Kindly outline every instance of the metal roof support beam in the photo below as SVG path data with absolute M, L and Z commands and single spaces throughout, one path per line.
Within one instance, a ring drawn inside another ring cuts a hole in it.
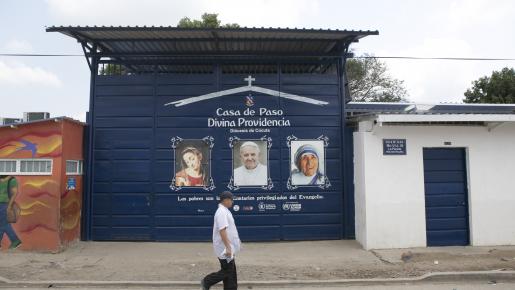
M 93 58 L 97 57 L 96 47 L 95 43 L 93 46 L 89 46 L 86 42 L 81 41 L 81 46 L 83 50 L 88 66 L 90 68 L 90 72 L 94 70 Z
M 220 46 L 220 42 L 221 40 L 218 35 L 216 31 L 212 30 L 211 33 L 215 41 L 215 46 L 218 53 L 221 51 Z M 178 40 L 173 40 L 176 41 Z
M 133 59 L 129 58 L 115 59 L 103 59 L 99 61 L 100 64 L 109 63 L 127 64 L 136 65 L 145 65 L 150 64 L 169 65 L 183 64 L 190 65 L 202 65 L 211 64 L 219 62 L 223 62 L 224 65 L 241 65 L 243 62 L 246 65 L 275 65 L 278 59 L 267 59 L 263 58 L 253 59 L 249 59 L 227 58 L 222 57 L 218 58 L 187 59 L 178 59 L 170 58 L 162 59 L 158 58 L 150 59 Z M 332 58 L 320 60 L 316 59 L 304 59 L 300 61 L 297 59 L 290 59 L 280 58 L 281 62 L 285 64 L 298 64 L 302 65 L 317 64 L 334 64 L 335 59 Z
M 349 87 L 347 74 L 346 65 L 349 47 L 350 43 L 346 42 L 341 55 L 341 68 L 343 76 L 342 75 L 343 80 L 343 84 L 345 92 L 345 98 L 346 99 L 342 100 L 345 104 L 352 101 L 352 96 L 351 96 Z
M 93 40 L 100 42 L 130 42 L 134 41 L 141 42 L 169 42 L 167 41 L 175 42 L 179 41 L 194 42 L 205 42 L 217 40 L 221 42 L 240 42 L 244 41 L 253 42 L 271 41 L 276 42 L 296 42 L 300 41 L 305 42 L 327 42 L 325 43 L 335 42 L 335 39 L 315 38 L 288 38 L 280 39 L 269 37 L 249 37 L 229 38 L 225 38 L 218 36 L 214 36 L 218 34 L 213 30 L 213 37 L 193 38 L 184 37 L 170 38 L 96 38 Z M 343 42 L 346 39 L 342 39 Z
M 89 52 L 92 53 L 98 53 L 97 49 L 100 47 L 100 48 L 104 48 L 99 43 L 77 32 L 73 32 L 72 34 L 75 39 L 77 39 L 78 42 L 82 44 L 84 43 L 89 49 Z M 91 42 L 91 46 L 90 44 Z
M 90 69 L 90 71 L 93 70 L 92 63 L 92 62 L 89 56 L 87 55 L 91 55 L 91 54 L 87 52 L 92 50 L 91 49 L 85 42 L 81 42 L 81 46 L 83 51 L 88 65 Z
M 85 56 L 87 61 L 88 66 L 91 72 L 93 70 L 93 66 L 92 59 L 96 54 L 97 53 L 96 49 L 96 45 L 89 45 L 87 38 L 80 34 L 76 32 L 71 33 L 76 40 L 80 43 Z
M 107 49 L 101 44 L 97 41 L 93 39 L 87 37 L 77 32 L 72 32 L 73 37 L 77 39 L 80 44 L 85 43 L 88 48 L 90 53 L 94 53 L 96 56 L 99 52 L 98 50 L 99 48 L 103 51 L 110 51 Z M 88 44 L 91 43 L 91 45 Z
M 293 55 L 288 52 L 283 52 L 279 53 L 269 54 L 265 51 L 258 53 L 255 51 L 240 51 L 228 53 L 215 53 L 203 54 L 203 52 L 191 53 L 178 53 L 156 52 L 134 53 L 128 53 L 118 52 L 120 53 L 104 52 L 103 51 L 98 54 L 103 57 L 171 57 L 218 57 L 222 56 L 239 57 L 252 58 L 252 57 L 281 58 L 287 57 L 292 58 L 303 58 L 307 57 L 320 58 L 338 58 L 342 57 L 342 53 L 321 54 L 317 53 L 313 54 L 297 54 Z
M 94 43 L 94 44 L 100 48 L 102 52 L 97 52 L 97 55 L 100 56 L 99 59 L 100 60 L 100 58 L 105 57 L 104 51 L 105 52 L 110 52 L 111 50 L 105 46 L 101 44 L 96 42 L 96 39 Z M 122 62 L 122 60 L 120 60 L 120 63 L 125 65 L 125 66 L 133 72 L 134 72 L 138 71 L 133 67 L 130 67 Z M 116 59 L 120 59 L 118 58 L 113 58 Z M 100 61 L 98 62 L 100 63 Z

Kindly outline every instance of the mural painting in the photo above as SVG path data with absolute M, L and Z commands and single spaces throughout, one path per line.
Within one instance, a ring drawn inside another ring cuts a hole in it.
M 66 175 L 62 164 L 62 133 L 60 124 L 53 122 L 44 123 L 14 128 L 3 128 L 0 132 L 0 161 L 2 161 L 0 180 L 0 245 L 2 251 L 15 249 L 28 250 L 58 251 L 62 246 L 61 239 L 66 240 L 77 239 L 79 233 L 80 217 L 80 195 L 77 187 L 70 189 L 61 186 L 60 179 Z

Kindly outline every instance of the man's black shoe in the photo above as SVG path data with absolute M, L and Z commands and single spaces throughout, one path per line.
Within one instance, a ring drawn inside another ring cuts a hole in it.
M 201 289 L 204 290 L 209 290 L 209 287 L 206 286 L 203 278 L 200 282 L 201 286 Z

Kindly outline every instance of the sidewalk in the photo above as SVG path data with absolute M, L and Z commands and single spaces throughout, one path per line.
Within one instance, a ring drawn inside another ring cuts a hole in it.
M 391 278 L 414 278 L 428 273 L 437 272 L 503 270 L 515 271 L 515 246 L 485 247 L 447 247 L 365 251 L 354 241 L 340 240 L 336 241 L 256 243 L 245 243 L 242 252 L 237 259 L 239 281 L 308 281 L 350 279 Z M 166 281 L 198 281 L 206 274 L 218 269 L 219 265 L 212 252 L 210 243 L 150 243 L 128 242 L 80 242 L 63 252 L 55 254 L 20 252 L 0 252 L 0 276 L 13 281 L 145 281 L 151 282 Z

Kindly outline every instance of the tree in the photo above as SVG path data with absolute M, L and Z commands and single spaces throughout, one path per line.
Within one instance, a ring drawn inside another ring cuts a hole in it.
M 122 65 L 118 64 L 113 64 L 109 63 L 107 64 L 100 64 L 99 67 L 99 75 L 124 75 L 128 74 L 128 71 L 126 67 Z
M 221 21 L 218 18 L 218 14 L 214 13 L 205 13 L 201 16 L 201 20 L 192 20 L 188 17 L 184 17 L 178 22 L 177 27 L 184 28 L 237 28 L 241 27 L 238 24 L 234 23 L 221 25 Z
M 472 82 L 473 86 L 464 93 L 465 99 L 462 100 L 466 103 L 515 103 L 515 69 L 506 67 L 499 71 L 494 71 L 490 77 L 486 76 Z
M 396 102 L 407 101 L 407 91 L 404 86 L 403 81 L 394 78 L 389 75 L 387 67 L 385 63 L 374 57 L 369 55 L 364 55 L 364 58 L 351 58 L 347 60 L 346 67 L 347 76 L 349 89 L 352 101 L 363 102 Z
M 177 27 L 182 28 L 238 28 L 240 27 L 237 23 L 232 23 L 221 25 L 221 21 L 218 18 L 218 14 L 212 13 L 204 13 L 201 17 L 202 20 L 192 20 L 188 17 L 184 17 L 178 22 Z M 124 75 L 128 73 L 127 68 L 121 65 L 106 64 L 101 66 L 99 72 L 100 75 Z

